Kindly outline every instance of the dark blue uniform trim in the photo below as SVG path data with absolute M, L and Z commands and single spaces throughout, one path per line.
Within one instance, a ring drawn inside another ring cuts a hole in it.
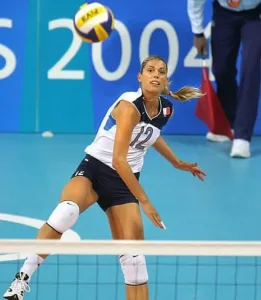
M 166 124 L 173 111 L 173 104 L 167 99 L 163 97 L 160 97 L 161 105 L 159 105 L 159 111 L 160 109 L 158 116 L 155 117 L 151 119 L 148 115 L 145 108 L 143 96 L 140 96 L 140 97 L 133 101 L 133 103 L 141 114 L 141 120 L 139 121 L 143 122 L 142 121 L 148 124 L 150 124 L 156 127 L 161 130 Z M 169 113 L 168 115 L 164 115 L 164 108 L 169 108 Z

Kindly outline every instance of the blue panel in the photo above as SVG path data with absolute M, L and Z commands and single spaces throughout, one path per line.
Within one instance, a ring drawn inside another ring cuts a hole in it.
M 174 66 L 169 78 L 172 82 L 171 88 L 174 92 L 186 85 L 199 87 L 201 82 L 201 60 L 192 54 L 193 37 L 187 13 L 186 1 L 177 1 L 165 0 L 163 5 L 148 5 L 146 0 L 128 2 L 128 7 L 124 1 L 113 0 L 108 3 L 104 1 L 105 5 L 110 7 L 116 19 L 116 28 L 112 33 L 108 40 L 101 43 L 90 44 L 84 43 L 76 44 L 72 37 L 72 30 L 68 28 L 73 22 L 73 18 L 78 8 L 85 1 L 77 0 L 60 1 L 42 0 L 19 1 L 15 0 L 5 0 L 0 5 L 0 131 L 12 132 L 16 131 L 25 132 L 51 130 L 55 132 L 86 133 L 93 133 L 97 130 L 104 115 L 113 102 L 124 92 L 137 90 L 139 86 L 137 79 L 137 75 L 140 69 L 141 61 L 149 54 L 155 54 L 160 55 L 170 62 L 169 67 Z M 196 99 L 186 103 L 174 102 L 175 112 L 174 118 L 164 127 L 163 132 L 170 134 L 202 134 L 206 132 L 206 126 L 194 115 Z M 205 14 L 205 27 L 210 26 L 212 12 L 211 1 L 206 1 Z M 83 71 L 83 76 L 74 73 L 65 78 L 61 74 L 60 70 Z M 8 67 L 16 61 L 15 69 L 9 74 L 2 74 L 7 60 Z M 257 118 L 255 133 L 261 134 L 261 119 Z M 9 19 L 12 23 L 12 28 L 3 28 L 4 19 Z M 97 48 L 101 46 L 101 56 Z M 261 115 L 261 106 L 259 106 L 259 115 Z
M 28 0 L 21 1 L 10 0 L 4 1 L 4 5 L 0 5 L 0 132 L 10 132 L 19 131 L 20 109 L 22 93 L 25 49 L 26 39 L 27 22 Z
M 105 130 L 110 130 L 116 123 L 115 119 L 110 115 L 108 118 L 106 123 L 104 127 Z
M 73 37 L 73 31 L 69 28 L 73 23 L 72 19 L 82 2 L 78 1 L 58 1 L 46 0 L 41 2 L 41 21 L 39 30 L 40 34 L 41 47 L 39 55 L 40 59 L 40 71 L 39 93 L 40 97 L 39 102 L 39 131 L 50 130 L 56 132 L 76 132 L 80 133 L 91 132 L 93 129 L 93 117 L 91 91 L 91 79 L 89 69 L 89 61 L 88 59 L 89 45 L 85 43 L 79 43 Z M 83 76 L 79 76 L 74 73 L 65 78 L 61 73 L 69 71 L 78 71 L 82 72 Z M 57 65 L 58 61 L 63 62 L 63 68 Z

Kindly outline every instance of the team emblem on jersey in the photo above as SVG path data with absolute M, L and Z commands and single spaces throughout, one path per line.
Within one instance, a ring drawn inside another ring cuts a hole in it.
M 163 108 L 163 113 L 165 117 L 169 115 L 170 115 L 171 111 L 170 107 L 167 107 Z
M 241 1 L 242 0 L 227 0 L 228 5 L 233 8 L 236 8 L 240 5 Z

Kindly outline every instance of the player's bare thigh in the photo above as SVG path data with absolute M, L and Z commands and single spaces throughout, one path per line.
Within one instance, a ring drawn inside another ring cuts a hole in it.
M 98 197 L 97 193 L 95 192 L 93 188 L 92 183 L 88 178 L 82 176 L 78 176 L 73 178 L 67 183 L 63 189 L 61 194 L 60 201 L 62 201 L 69 200 L 74 202 L 78 205 L 80 209 L 80 214 L 97 201 Z
M 125 203 L 127 204 L 118 205 L 110 207 L 106 212 L 108 217 L 113 238 L 114 239 L 121 239 L 140 240 L 144 240 L 144 234 L 142 218 L 139 206 L 137 203 Z

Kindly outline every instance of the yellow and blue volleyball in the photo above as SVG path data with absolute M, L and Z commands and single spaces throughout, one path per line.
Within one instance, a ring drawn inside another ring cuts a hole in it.
M 91 3 L 86 3 L 81 6 L 75 15 L 74 20 L 74 27 L 77 33 L 81 39 L 89 43 L 93 43 L 100 42 L 105 40 L 109 37 L 111 33 L 114 28 L 114 16 L 111 10 L 107 7 L 97 2 Z

